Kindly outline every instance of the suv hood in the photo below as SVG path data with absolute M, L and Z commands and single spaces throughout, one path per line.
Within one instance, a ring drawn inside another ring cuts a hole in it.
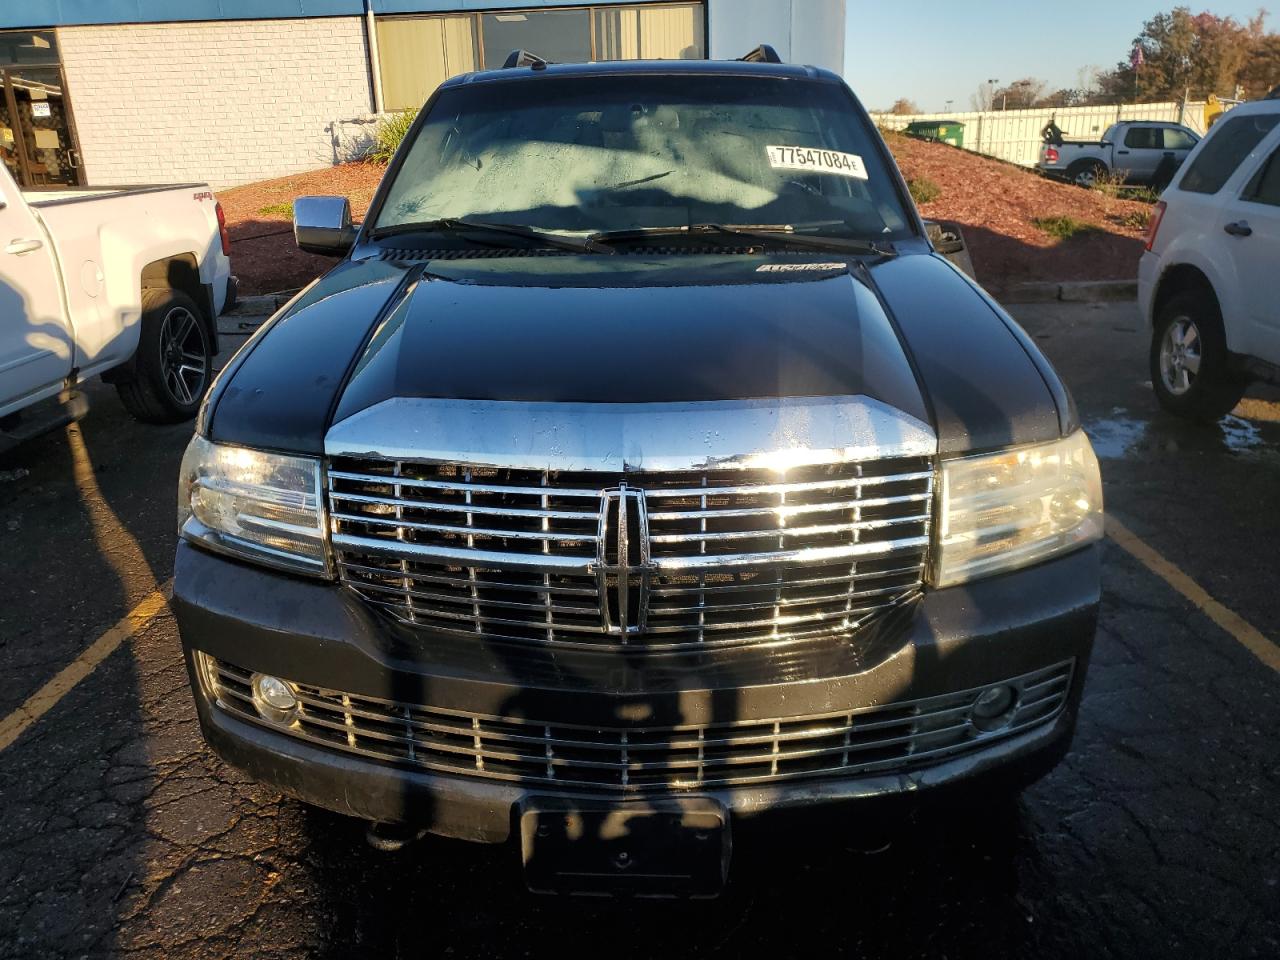
M 218 380 L 205 430 L 215 440 L 320 455 L 329 428 L 386 401 L 417 398 L 538 403 L 638 404 L 865 396 L 934 427 L 943 453 L 1058 437 L 1061 419 L 1046 363 L 1015 326 L 949 264 L 931 255 L 906 255 L 867 269 L 835 254 L 765 256 L 554 256 L 402 263 L 379 260 L 344 262 L 274 318 Z
M 337 409 L 338 421 L 386 399 L 420 397 L 481 400 L 602 403 L 655 403 L 866 394 L 925 421 L 928 413 L 902 347 L 874 293 L 839 261 L 776 263 L 755 258 L 695 257 L 675 264 L 618 256 L 585 261 L 591 271 L 567 273 L 550 258 L 508 261 L 506 266 L 482 263 L 459 278 L 425 272 L 409 284 L 367 347 Z

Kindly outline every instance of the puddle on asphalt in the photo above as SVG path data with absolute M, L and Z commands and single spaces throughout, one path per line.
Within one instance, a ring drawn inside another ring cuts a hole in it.
M 1109 417 L 1090 420 L 1084 425 L 1099 459 L 1122 459 L 1132 454 L 1147 451 L 1177 452 L 1187 451 L 1279 456 L 1280 450 L 1270 444 L 1257 424 L 1230 414 L 1214 425 L 1203 425 L 1161 417 L 1156 420 L 1145 420 L 1130 416 L 1127 408 L 1115 407 Z
M 1102 459 L 1121 459 L 1132 449 L 1136 449 L 1145 436 L 1147 424 L 1143 421 L 1117 416 L 1123 412 L 1123 408 L 1114 408 L 1111 418 L 1091 421 L 1085 425 L 1085 429 L 1092 443 L 1096 455 Z

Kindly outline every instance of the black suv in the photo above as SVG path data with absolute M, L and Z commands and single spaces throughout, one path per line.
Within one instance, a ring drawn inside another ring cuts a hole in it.
M 218 755 L 291 796 L 368 821 L 491 843 L 519 839 L 530 887 L 708 894 L 724 879 L 734 823 L 958 783 L 1031 779 L 1067 750 L 1096 626 L 1102 510 L 1097 464 L 1063 383 L 1029 338 L 973 281 L 933 249 L 884 142 L 841 78 L 818 69 L 777 64 L 764 51 L 744 61 L 549 65 L 530 57 L 446 82 L 421 112 L 358 228 L 342 198 L 300 198 L 294 211 L 299 244 L 343 259 L 266 323 L 216 380 L 181 468 L 175 605 L 204 734 Z

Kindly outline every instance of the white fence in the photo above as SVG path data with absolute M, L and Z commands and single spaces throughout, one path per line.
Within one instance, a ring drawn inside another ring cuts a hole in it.
M 1121 120 L 1176 121 L 1204 134 L 1204 101 L 1191 101 L 1047 109 L 1035 109 L 907 115 L 872 114 L 873 120 L 885 129 L 901 130 L 914 121 L 949 120 L 965 124 L 964 145 L 966 149 L 1025 166 L 1034 166 L 1037 162 L 1042 141 L 1041 132 L 1052 118 L 1068 139 L 1098 139 L 1111 124 Z

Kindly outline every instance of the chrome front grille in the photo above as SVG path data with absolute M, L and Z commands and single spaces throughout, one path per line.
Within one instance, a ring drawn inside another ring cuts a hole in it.
M 466 713 L 363 696 L 301 683 L 292 684 L 300 702 L 295 714 L 287 719 L 263 720 L 253 703 L 252 675 L 240 667 L 201 656 L 205 681 L 223 709 L 309 742 L 373 759 L 469 777 L 609 792 L 698 789 L 827 776 L 852 776 L 905 771 L 968 753 L 1055 718 L 1065 706 L 1074 666 L 1071 660 L 1001 682 L 1017 692 L 1009 713 L 995 724 L 972 719 L 975 700 L 991 686 L 872 707 L 800 717 L 649 728 L 609 728 Z
M 785 475 L 757 470 L 614 474 L 517 470 L 335 456 L 328 474 L 333 543 L 343 581 L 370 603 L 406 624 L 497 639 L 586 646 L 640 644 L 653 647 L 768 642 L 850 632 L 872 615 L 920 592 L 929 538 L 934 475 L 928 457 L 900 458 L 796 468 Z

